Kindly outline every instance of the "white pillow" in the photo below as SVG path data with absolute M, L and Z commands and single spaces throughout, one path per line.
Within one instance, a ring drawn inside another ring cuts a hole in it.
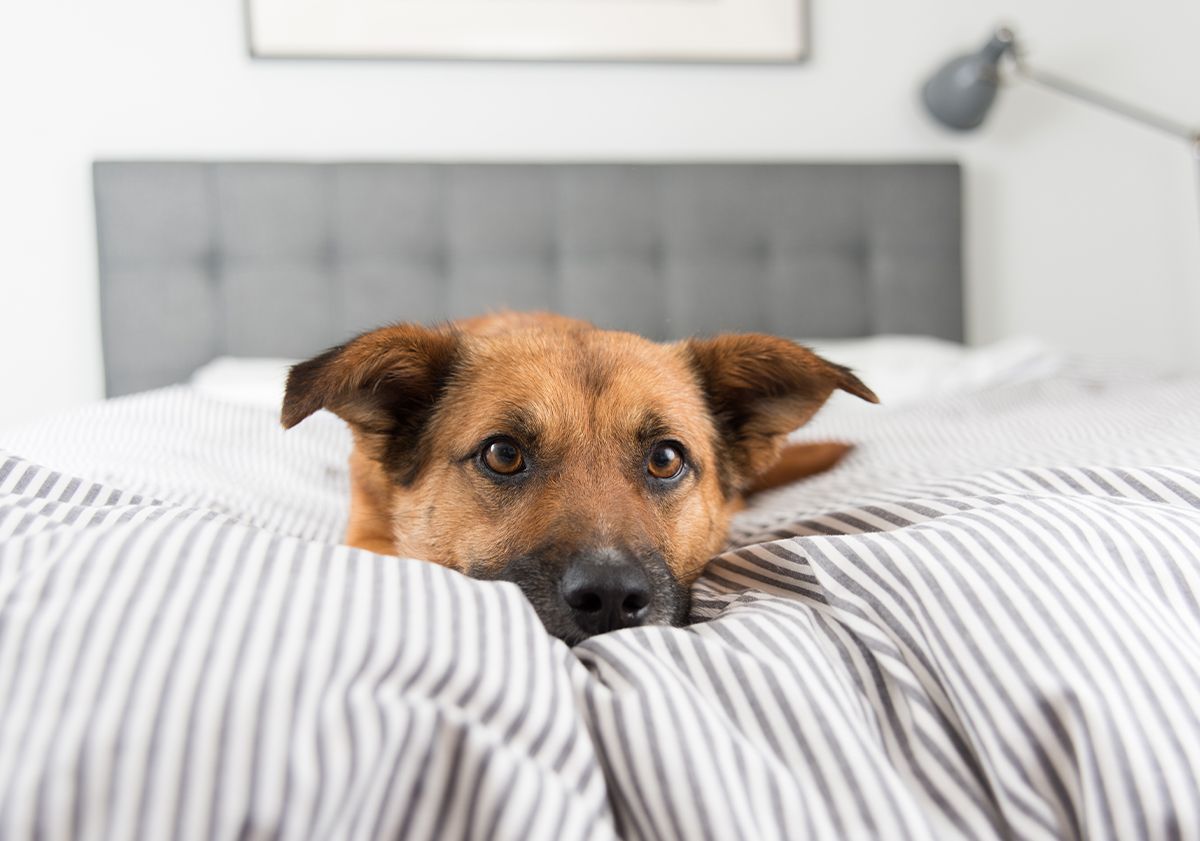
M 886 335 L 861 339 L 800 341 L 832 361 L 849 367 L 878 395 L 885 407 L 907 406 L 927 400 L 1047 375 L 1057 368 L 1060 358 L 1043 344 L 1028 338 L 1012 338 L 981 347 L 971 347 L 940 339 L 916 336 Z M 282 402 L 288 370 L 297 360 L 278 358 L 244 358 L 220 357 L 198 369 L 191 378 L 191 386 L 205 396 L 232 403 L 278 409 Z M 849 406 L 858 400 L 840 392 L 831 399 L 831 406 Z
M 885 335 L 868 338 L 844 340 L 799 340 L 830 361 L 852 368 L 860 379 L 878 395 L 883 405 L 890 408 L 907 406 L 937 398 L 976 391 L 1009 383 L 1045 377 L 1061 365 L 1060 356 L 1035 339 L 1016 337 L 979 347 L 970 347 L 946 340 L 916 336 Z M 831 400 L 829 406 L 864 405 L 856 398 L 838 391 Z
M 225 402 L 269 408 L 277 411 L 281 408 L 289 368 L 298 360 L 278 358 L 248 358 L 218 357 L 197 370 L 190 379 L 191 386 L 202 395 Z

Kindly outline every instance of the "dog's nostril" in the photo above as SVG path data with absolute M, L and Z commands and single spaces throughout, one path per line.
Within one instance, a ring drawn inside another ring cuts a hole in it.
M 649 601 L 647 594 L 640 592 L 635 592 L 627 596 L 622 603 L 622 608 L 625 613 L 630 614 L 636 614 L 647 606 Z
M 595 613 L 602 609 L 603 605 L 603 601 L 597 593 L 591 592 L 575 592 L 567 594 L 567 601 L 569 606 L 576 610 L 588 613 Z

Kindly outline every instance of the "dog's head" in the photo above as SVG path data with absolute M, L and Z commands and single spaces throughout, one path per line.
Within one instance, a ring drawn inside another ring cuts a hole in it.
M 686 617 L 688 588 L 725 539 L 730 516 L 748 483 L 774 463 L 787 434 L 808 420 L 836 388 L 874 401 L 874 395 L 852 374 L 788 340 L 762 335 L 731 335 L 661 345 L 630 334 L 589 329 L 522 330 L 484 336 L 405 324 L 376 330 L 291 369 L 282 418 L 288 428 L 324 407 L 350 423 L 356 442 L 355 493 L 384 521 L 398 554 L 429 559 L 476 577 L 512 581 L 520 586 L 550 631 L 570 643 L 613 628 L 650 623 L 679 623 Z

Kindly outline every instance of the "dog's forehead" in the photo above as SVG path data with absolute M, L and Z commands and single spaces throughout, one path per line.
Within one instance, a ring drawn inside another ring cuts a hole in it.
M 528 391 L 543 391 L 553 388 L 597 394 L 611 391 L 649 389 L 682 393 L 695 390 L 695 378 L 675 346 L 656 343 L 631 334 L 597 330 L 579 331 L 511 333 L 472 341 L 468 361 L 468 374 L 475 384 L 481 384 L 490 373 L 503 380 L 510 388 Z
M 603 427 L 617 432 L 644 423 L 646 415 L 654 415 L 681 434 L 704 435 L 709 427 L 706 405 L 696 377 L 678 346 L 656 343 L 631 334 L 592 330 L 573 332 L 537 332 L 505 334 L 471 341 L 466 363 L 448 397 L 469 403 L 472 413 L 471 426 L 492 422 L 493 418 L 517 407 L 542 425 L 572 424 Z

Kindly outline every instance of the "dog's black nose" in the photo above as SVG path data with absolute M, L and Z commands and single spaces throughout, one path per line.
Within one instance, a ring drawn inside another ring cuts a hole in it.
M 598 634 L 613 630 L 642 624 L 648 615 L 651 595 L 649 578 L 640 566 L 628 561 L 615 561 L 607 557 L 578 559 L 568 566 L 562 578 L 562 594 L 576 622 L 582 630 L 589 634 Z

